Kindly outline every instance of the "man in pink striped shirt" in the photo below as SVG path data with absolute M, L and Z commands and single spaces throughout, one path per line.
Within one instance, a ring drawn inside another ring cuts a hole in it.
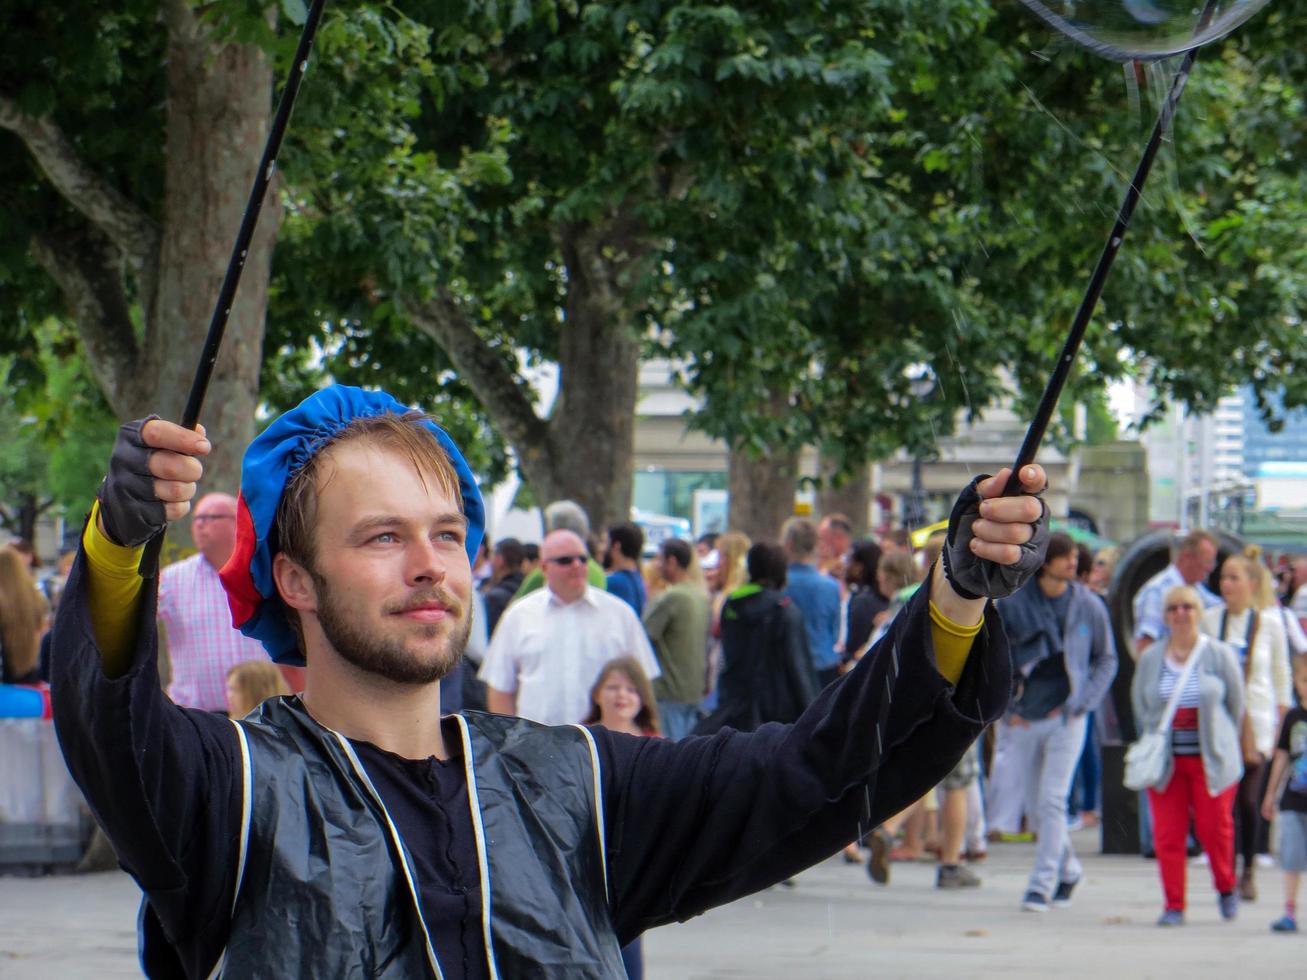
M 161 570 L 158 615 L 165 627 L 172 670 L 168 694 L 177 705 L 209 711 L 226 711 L 226 674 L 232 666 L 246 660 L 267 658 L 261 642 L 246 637 L 233 627 L 227 595 L 217 574 L 235 547 L 237 499 L 226 493 L 211 493 L 202 498 L 196 506 L 190 532 L 199 553 Z

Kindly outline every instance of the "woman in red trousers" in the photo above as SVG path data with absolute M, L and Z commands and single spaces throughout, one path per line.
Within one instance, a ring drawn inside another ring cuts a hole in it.
M 1226 644 L 1199 634 L 1202 605 L 1196 591 L 1186 585 L 1170 589 L 1164 597 L 1164 622 L 1170 633 L 1165 641 L 1152 644 L 1139 658 L 1132 685 L 1135 722 L 1140 733 L 1156 728 L 1177 685 L 1183 685 L 1170 733 L 1171 760 L 1168 773 L 1158 788 L 1148 790 L 1157 859 L 1166 903 L 1159 926 L 1178 926 L 1184 923 L 1185 899 L 1186 839 L 1191 817 L 1198 839 L 1207 855 L 1222 919 L 1234 919 L 1238 905 L 1234 869 L 1232 804 L 1243 770 L 1239 733 L 1243 707 L 1243 681 L 1237 658 Z

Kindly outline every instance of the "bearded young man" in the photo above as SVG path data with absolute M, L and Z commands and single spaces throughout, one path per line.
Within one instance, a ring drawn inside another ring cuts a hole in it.
M 155 663 L 154 592 L 135 572 L 141 546 L 161 526 L 186 514 L 210 446 L 203 436 L 155 418 L 123 426 L 60 611 L 55 638 L 55 720 L 70 768 L 144 895 L 141 919 L 142 962 L 150 976 L 622 977 L 620 948 L 650 927 L 686 918 L 792 876 L 925 793 L 1004 708 L 1011 680 L 1008 650 L 987 598 L 1009 594 L 1040 566 L 1047 511 L 1033 496 L 999 498 L 1004 473 L 964 490 L 955 509 L 946 557 L 870 657 L 823 692 L 796 723 L 672 742 L 477 713 L 439 717 L 439 678 L 457 662 L 468 633 L 471 565 L 483 531 L 483 509 L 473 476 L 448 435 L 383 394 L 338 387 L 319 392 L 273 423 L 245 454 L 237 549 L 223 571 L 236 623 L 281 663 L 307 661 L 304 695 L 269 700 L 245 720 L 230 720 L 172 705 L 159 689 Z M 1031 465 L 1021 475 L 1031 493 L 1044 488 L 1043 470 Z

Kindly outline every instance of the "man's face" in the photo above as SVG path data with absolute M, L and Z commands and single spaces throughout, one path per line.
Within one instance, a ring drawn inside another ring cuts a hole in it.
M 320 474 L 314 535 L 316 551 L 312 572 L 317 606 L 312 610 L 326 642 L 354 667 L 400 684 L 425 685 L 440 679 L 460 661 L 470 630 L 471 570 L 465 547 L 467 524 L 455 501 L 442 491 L 432 474 L 423 479 L 407 457 L 356 441 L 333 449 Z
M 1042 570 L 1044 576 L 1060 582 L 1069 582 L 1075 580 L 1076 576 L 1077 558 L 1077 553 L 1073 550 L 1068 553 L 1055 558 L 1051 557 L 1047 558 Z
M 850 541 L 847 535 L 841 530 L 824 521 L 818 527 L 817 536 L 818 540 L 817 553 L 820 560 L 824 562 L 832 562 L 843 557 L 849 549 Z
M 541 545 L 542 566 L 548 587 L 556 596 L 565 602 L 574 602 L 583 595 L 587 586 L 587 552 L 579 536 L 570 531 L 561 530 L 550 533 Z
M 1205 580 L 1215 570 L 1217 563 L 1217 549 L 1212 542 L 1202 540 L 1194 550 L 1182 552 L 1177 556 L 1176 565 L 1187 584 L 1192 585 Z
M 236 499 L 226 494 L 210 494 L 200 499 L 196 506 L 191 524 L 191 535 L 196 547 L 214 568 L 222 568 L 234 549 L 236 534 Z

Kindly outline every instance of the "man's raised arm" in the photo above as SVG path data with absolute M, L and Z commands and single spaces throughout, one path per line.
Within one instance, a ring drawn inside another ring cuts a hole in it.
M 184 970 L 190 975 L 206 975 L 221 949 L 233 883 L 241 801 L 239 752 L 235 728 L 221 716 L 179 708 L 165 696 L 158 681 L 154 583 L 143 580 L 137 571 L 143 544 L 167 522 L 187 514 L 209 445 L 203 435 L 155 418 L 125 424 L 120 432 L 59 609 L 53 633 L 51 679 L 54 722 L 68 767 L 122 862 L 149 897 L 148 929 L 161 923 L 170 936 L 187 937 Z M 154 963 L 161 975 L 177 972 Z

